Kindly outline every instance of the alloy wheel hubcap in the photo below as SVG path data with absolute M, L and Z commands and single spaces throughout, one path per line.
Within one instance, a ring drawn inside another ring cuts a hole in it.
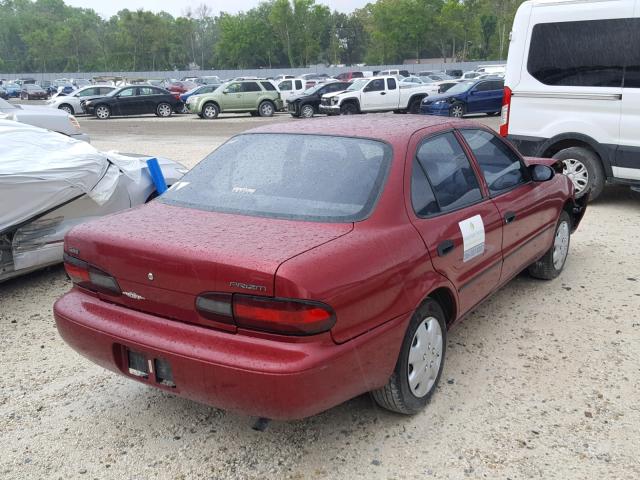
M 564 220 L 558 227 L 554 241 L 553 258 L 553 262 L 555 270 L 560 270 L 564 264 L 568 253 L 569 243 L 569 224 Z
M 575 159 L 568 159 L 563 161 L 564 166 L 563 173 L 573 182 L 576 193 L 582 193 L 587 188 L 589 180 L 589 175 L 586 166 L 581 162 Z
M 272 114 L 273 112 L 273 110 L 270 104 L 263 104 L 261 108 L 261 111 L 264 116 L 268 116 Z
M 462 107 L 458 106 L 454 106 L 452 110 L 452 116 L 457 117 L 462 117 Z
M 207 106 L 205 109 L 205 115 L 208 117 L 214 117 L 216 113 L 216 112 L 215 108 L 211 106 Z
M 414 335 L 409 352 L 408 365 L 408 380 L 411 391 L 414 396 L 421 398 L 428 394 L 434 385 L 439 372 L 442 360 L 443 342 L 443 337 L 441 328 L 437 319 L 433 317 L 427 317 L 421 322 Z
M 302 112 L 303 117 L 308 118 L 312 117 L 314 113 L 313 108 L 314 107 L 308 106 L 304 106 Z

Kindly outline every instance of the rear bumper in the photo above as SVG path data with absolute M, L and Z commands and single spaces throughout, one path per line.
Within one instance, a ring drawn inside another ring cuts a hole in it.
M 304 418 L 328 409 L 358 395 L 380 387 L 386 383 L 395 365 L 401 342 L 411 315 L 400 317 L 344 344 L 335 344 L 329 334 L 290 341 L 283 341 L 222 332 L 138 312 L 102 301 L 77 289 L 73 289 L 54 304 L 54 315 L 59 333 L 72 348 L 104 368 L 201 403 L 250 415 L 283 420 Z M 170 363 L 176 388 L 170 388 L 156 382 L 153 373 L 146 379 L 130 375 L 126 363 L 126 349 L 141 353 L 149 360 L 160 359 Z

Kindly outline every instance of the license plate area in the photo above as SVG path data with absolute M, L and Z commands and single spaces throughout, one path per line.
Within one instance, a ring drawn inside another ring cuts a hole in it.
M 121 346 L 121 349 L 124 362 L 123 369 L 125 373 L 139 380 L 147 381 L 166 388 L 176 388 L 176 384 L 173 376 L 173 372 L 169 361 L 162 358 L 156 358 L 152 355 L 150 355 Z

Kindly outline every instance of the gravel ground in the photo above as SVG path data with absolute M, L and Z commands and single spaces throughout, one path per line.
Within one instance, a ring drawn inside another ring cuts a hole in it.
M 50 306 L 70 287 L 60 266 L 0 284 L 0 355 L 4 366 L 0 380 L 0 477 L 10 479 L 193 479 L 456 478 L 633 479 L 640 478 L 640 406 L 640 242 L 640 194 L 612 187 L 590 208 L 572 243 L 567 267 L 559 279 L 546 283 L 521 274 L 449 333 L 447 357 L 441 385 L 426 411 L 410 418 L 378 409 L 366 394 L 303 422 L 272 422 L 264 433 L 252 431 L 252 419 L 187 401 L 122 378 L 93 365 L 66 346 L 56 332 Z M 167 156 L 191 166 L 228 136 L 265 120 L 230 118 L 211 123 L 179 116 L 166 122 L 152 118 L 112 120 L 108 122 L 80 119 L 97 147 Z M 272 121 L 288 121 L 280 115 Z

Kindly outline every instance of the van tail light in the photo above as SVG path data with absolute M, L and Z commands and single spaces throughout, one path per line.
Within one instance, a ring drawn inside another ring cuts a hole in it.
M 239 294 L 205 293 L 196 298 L 196 309 L 203 317 L 216 321 L 235 325 L 240 328 L 279 334 L 301 336 L 318 334 L 330 330 L 337 320 L 334 311 L 328 306 L 319 302 L 312 301 L 253 296 Z
M 499 132 L 502 137 L 507 137 L 509 129 L 509 122 L 512 91 L 509 87 L 505 86 L 504 89 L 503 100 L 501 112 L 501 121 L 500 128 Z
M 111 295 L 121 295 L 121 291 L 116 279 L 107 273 L 95 267 L 84 261 L 65 253 L 63 257 L 64 265 L 66 271 L 74 284 L 84 288 L 95 292 L 99 292 Z

